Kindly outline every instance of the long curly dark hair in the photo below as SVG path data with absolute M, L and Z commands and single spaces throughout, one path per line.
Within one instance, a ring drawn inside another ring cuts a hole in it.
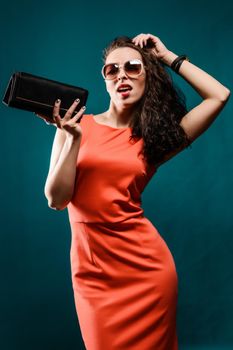
M 103 51 L 103 60 L 104 64 L 109 53 L 115 49 L 122 47 L 130 47 L 140 52 L 147 72 L 146 77 L 146 83 L 144 95 L 137 103 L 136 111 L 131 125 L 132 129 L 132 134 L 130 138 L 135 140 L 142 137 L 143 139 L 143 148 L 141 152 L 148 164 L 158 166 L 163 160 L 166 155 L 178 149 L 181 149 L 191 145 L 191 140 L 179 123 L 184 115 L 188 112 L 186 105 L 186 99 L 183 93 L 174 83 L 171 76 L 166 70 L 165 64 L 161 61 L 152 53 L 151 49 L 154 45 L 151 39 L 147 40 L 147 45 L 142 48 L 134 44 L 131 38 L 125 36 L 121 36 L 114 39 Z

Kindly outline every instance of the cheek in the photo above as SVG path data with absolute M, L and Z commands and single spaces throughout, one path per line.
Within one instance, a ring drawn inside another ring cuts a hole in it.
M 145 80 L 144 80 L 140 82 L 139 88 L 142 94 L 144 93 L 146 88 L 146 84 Z
M 113 92 L 114 90 L 114 89 L 112 85 L 113 84 L 106 83 L 106 89 L 110 96 Z

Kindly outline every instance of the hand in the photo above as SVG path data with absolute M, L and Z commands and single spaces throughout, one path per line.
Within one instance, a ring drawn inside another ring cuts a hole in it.
M 78 113 L 73 117 L 72 116 L 77 106 L 80 101 L 75 100 L 68 110 L 67 111 L 63 118 L 61 118 L 59 114 L 61 102 L 61 100 L 57 100 L 54 105 L 53 112 L 53 119 L 50 118 L 44 115 L 38 114 L 36 115 L 41 118 L 48 124 L 53 125 L 64 131 L 68 137 L 76 138 L 82 135 L 82 130 L 80 124 L 76 122 L 78 121 L 80 122 L 86 107 L 82 107 Z
M 152 47 L 151 50 L 157 58 L 163 60 L 166 55 L 170 52 L 166 47 L 161 41 L 159 38 L 151 34 L 140 34 L 135 37 L 132 40 L 135 45 L 140 45 L 141 48 L 143 48 L 143 45 L 146 46 L 150 43 L 152 43 Z M 148 40 L 149 42 L 148 44 L 147 42 Z

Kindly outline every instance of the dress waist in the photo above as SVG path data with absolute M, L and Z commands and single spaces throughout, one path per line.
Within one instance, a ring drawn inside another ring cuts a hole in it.
M 122 224 L 130 222 L 139 220 L 139 221 L 145 218 L 144 214 L 143 213 L 141 214 L 130 216 L 125 217 L 119 220 L 119 218 L 114 219 L 110 220 L 98 220 L 91 218 L 80 218 L 76 219 L 76 218 L 69 217 L 69 220 L 71 225 L 77 223 L 95 224 L 102 225 L 111 225 Z

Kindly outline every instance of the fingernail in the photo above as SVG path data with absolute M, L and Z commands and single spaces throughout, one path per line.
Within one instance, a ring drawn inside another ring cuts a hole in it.
M 58 103 L 62 100 L 58 99 L 57 98 L 56 103 Z
M 86 110 L 86 107 L 84 106 L 81 108 L 84 110 Z
M 80 99 L 78 98 L 74 101 L 79 102 L 80 102 Z

